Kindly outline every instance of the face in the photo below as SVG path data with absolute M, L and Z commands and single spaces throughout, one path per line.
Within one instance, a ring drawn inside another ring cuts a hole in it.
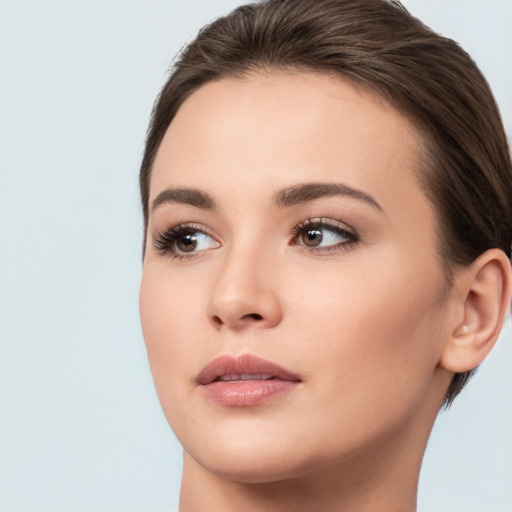
M 140 297 L 141 320 L 150 364 L 161 405 L 186 454 L 210 471 L 244 481 L 274 480 L 307 474 L 390 446 L 399 438 L 414 436 L 425 417 L 425 405 L 442 400 L 437 380 L 438 364 L 446 332 L 449 293 L 436 249 L 437 235 L 434 211 L 417 182 L 419 137 L 413 126 L 388 104 L 337 78 L 319 74 L 274 72 L 208 83 L 191 95 L 181 107 L 165 135 L 155 161 L 151 179 L 148 235 Z

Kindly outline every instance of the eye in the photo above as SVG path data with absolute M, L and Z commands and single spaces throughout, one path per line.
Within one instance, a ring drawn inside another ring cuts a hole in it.
M 330 219 L 309 219 L 298 225 L 294 230 L 295 237 L 293 243 L 295 245 L 307 247 L 317 251 L 326 251 L 331 252 L 338 249 L 346 249 L 353 244 L 359 241 L 357 234 L 347 226 L 337 221 Z
M 154 247 L 158 250 L 176 257 L 182 258 L 194 256 L 203 251 L 214 248 L 219 247 L 219 243 L 202 229 L 193 225 L 187 224 L 183 224 L 171 228 L 156 236 L 154 243 Z

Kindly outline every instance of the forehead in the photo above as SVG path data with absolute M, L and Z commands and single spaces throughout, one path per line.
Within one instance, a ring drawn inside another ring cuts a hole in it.
M 391 206 L 400 204 L 399 190 L 423 196 L 416 178 L 420 163 L 421 136 L 413 125 L 385 100 L 338 77 L 317 73 L 275 71 L 267 73 L 255 73 L 243 78 L 227 78 L 208 83 L 196 91 L 184 102 L 167 131 L 155 159 L 150 194 L 152 200 L 160 190 L 172 186 L 191 186 L 208 188 L 213 194 L 233 191 L 234 185 L 239 184 L 239 191 L 254 197 L 259 193 L 269 196 L 272 190 L 303 182 L 340 182 L 369 191 Z

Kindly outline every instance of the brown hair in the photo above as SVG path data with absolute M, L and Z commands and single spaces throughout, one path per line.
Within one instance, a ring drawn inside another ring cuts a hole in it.
M 487 249 L 500 248 L 510 257 L 512 232 L 512 169 L 507 141 L 497 107 L 487 82 L 467 53 L 453 41 L 436 34 L 411 15 L 396 1 L 368 0 L 269 0 L 243 6 L 203 28 L 177 59 L 153 109 L 140 171 L 140 187 L 145 225 L 147 229 L 149 188 L 152 164 L 165 132 L 185 99 L 203 84 L 224 77 L 245 75 L 254 70 L 291 68 L 335 73 L 375 92 L 389 101 L 415 124 L 423 135 L 426 151 L 420 180 L 427 195 L 435 207 L 439 221 L 439 253 L 449 281 L 456 266 L 467 265 Z M 445 400 L 448 407 L 474 371 L 454 375 Z

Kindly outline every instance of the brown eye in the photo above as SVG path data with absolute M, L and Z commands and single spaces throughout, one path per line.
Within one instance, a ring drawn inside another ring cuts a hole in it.
M 323 251 L 332 254 L 333 250 L 338 249 L 347 248 L 352 244 L 357 243 L 359 239 L 358 235 L 354 232 L 348 229 L 339 221 L 319 219 L 318 221 L 311 219 L 298 225 L 294 230 L 296 236 L 293 243 L 299 246 L 307 247 L 316 252 Z
M 315 247 L 321 244 L 323 237 L 322 230 L 317 228 L 313 228 L 315 229 L 310 229 L 301 233 L 301 240 L 304 245 L 310 247 Z
M 220 246 L 218 242 L 199 228 L 197 228 L 193 225 L 184 224 L 173 227 L 155 237 L 154 245 L 156 249 L 164 253 L 183 258 L 193 256 L 206 250 L 216 248 Z
M 197 237 L 192 233 L 180 237 L 176 239 L 176 246 L 179 251 L 184 252 L 193 252 L 197 248 L 198 242 Z

